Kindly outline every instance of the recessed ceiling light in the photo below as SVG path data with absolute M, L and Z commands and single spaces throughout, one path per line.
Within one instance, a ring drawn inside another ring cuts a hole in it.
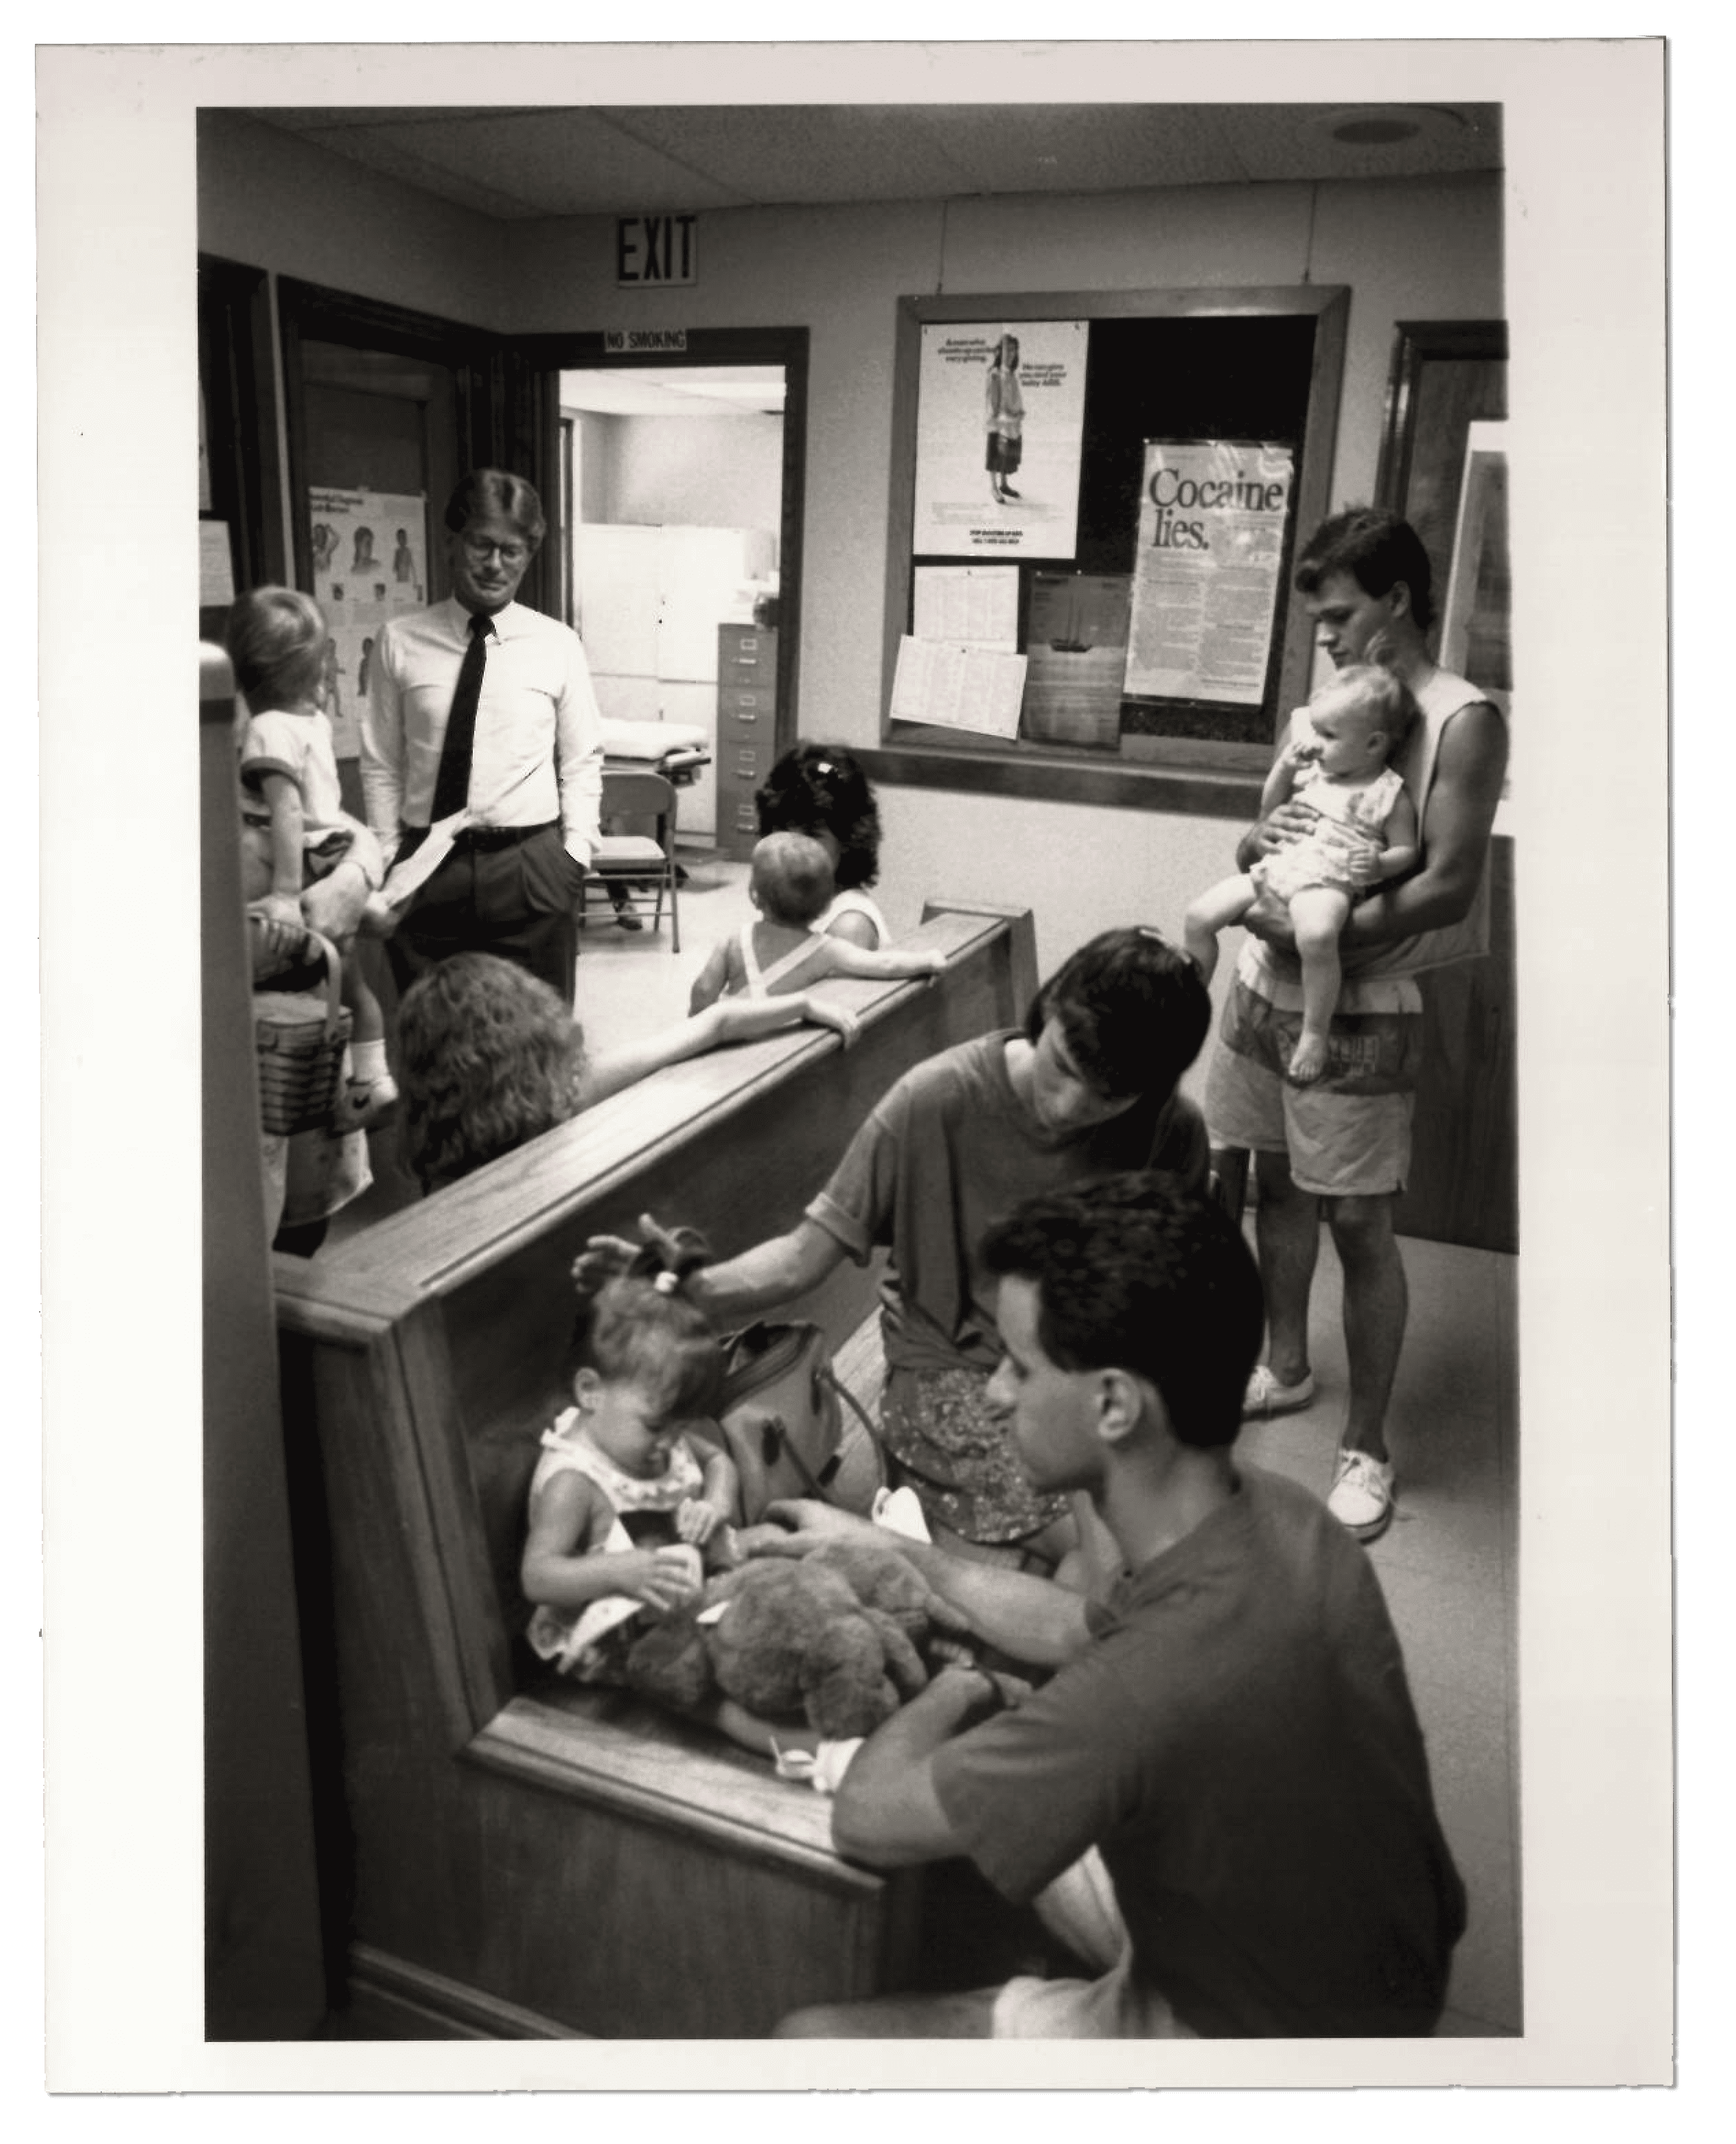
M 1416 140 L 1425 135 L 1436 137 L 1464 127 L 1461 116 L 1446 108 L 1424 106 L 1361 106 L 1334 109 L 1323 113 L 1317 123 L 1327 137 L 1349 147 L 1387 146 Z

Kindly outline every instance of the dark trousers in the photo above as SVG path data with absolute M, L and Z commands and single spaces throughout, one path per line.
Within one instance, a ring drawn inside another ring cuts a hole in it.
M 463 839 L 417 895 L 387 949 L 400 995 L 426 969 L 462 951 L 489 952 L 513 961 L 549 985 L 570 1008 L 573 1003 L 578 951 L 576 910 L 584 873 L 567 853 L 557 825 L 535 830 L 522 840 L 503 846 L 474 846 Z

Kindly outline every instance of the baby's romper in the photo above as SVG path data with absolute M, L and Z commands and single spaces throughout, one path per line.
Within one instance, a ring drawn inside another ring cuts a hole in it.
M 602 1490 L 617 1514 L 602 1553 L 627 1551 L 639 1545 L 626 1520 L 642 1515 L 672 1515 L 682 1502 L 702 1494 L 702 1468 L 684 1438 L 672 1444 L 665 1472 L 651 1479 L 627 1475 L 584 1437 L 576 1408 L 569 1408 L 542 1436 L 543 1452 L 531 1482 L 530 1499 L 554 1476 L 563 1471 L 579 1472 Z M 538 1604 L 526 1635 L 533 1650 L 581 1682 L 612 1682 L 620 1680 L 621 1661 L 637 1630 L 630 1627 L 646 1604 L 627 1595 L 610 1595 L 594 1599 L 574 1616 L 545 1604 Z

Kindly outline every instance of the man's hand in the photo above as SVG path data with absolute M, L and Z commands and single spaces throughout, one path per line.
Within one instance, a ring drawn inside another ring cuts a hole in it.
M 1310 833 L 1321 816 L 1313 806 L 1293 799 L 1282 802 L 1252 828 L 1250 837 L 1255 856 L 1270 855 Z
M 254 911 L 270 923 L 299 931 L 303 927 L 303 913 L 299 896 L 293 894 L 274 893 L 263 897 L 254 905 Z
M 815 1499 L 775 1500 L 766 1507 L 765 1520 L 776 1523 L 779 1531 L 775 1534 L 771 1525 L 751 1528 L 754 1553 L 801 1557 L 827 1540 L 846 1539 L 866 1540 L 896 1548 L 898 1537 L 867 1520 Z

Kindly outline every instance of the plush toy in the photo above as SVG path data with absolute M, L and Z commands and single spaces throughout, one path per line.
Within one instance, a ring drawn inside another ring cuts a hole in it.
M 827 1740 L 867 1735 L 928 1682 L 922 1648 L 970 1636 L 970 1625 L 895 1549 L 852 1541 L 828 1541 L 801 1559 L 762 1556 L 710 1579 L 697 1605 L 647 1630 L 629 1650 L 625 1670 L 631 1686 L 677 1710 L 692 1710 L 718 1690 L 754 1715 L 772 1721 L 797 1715 Z

